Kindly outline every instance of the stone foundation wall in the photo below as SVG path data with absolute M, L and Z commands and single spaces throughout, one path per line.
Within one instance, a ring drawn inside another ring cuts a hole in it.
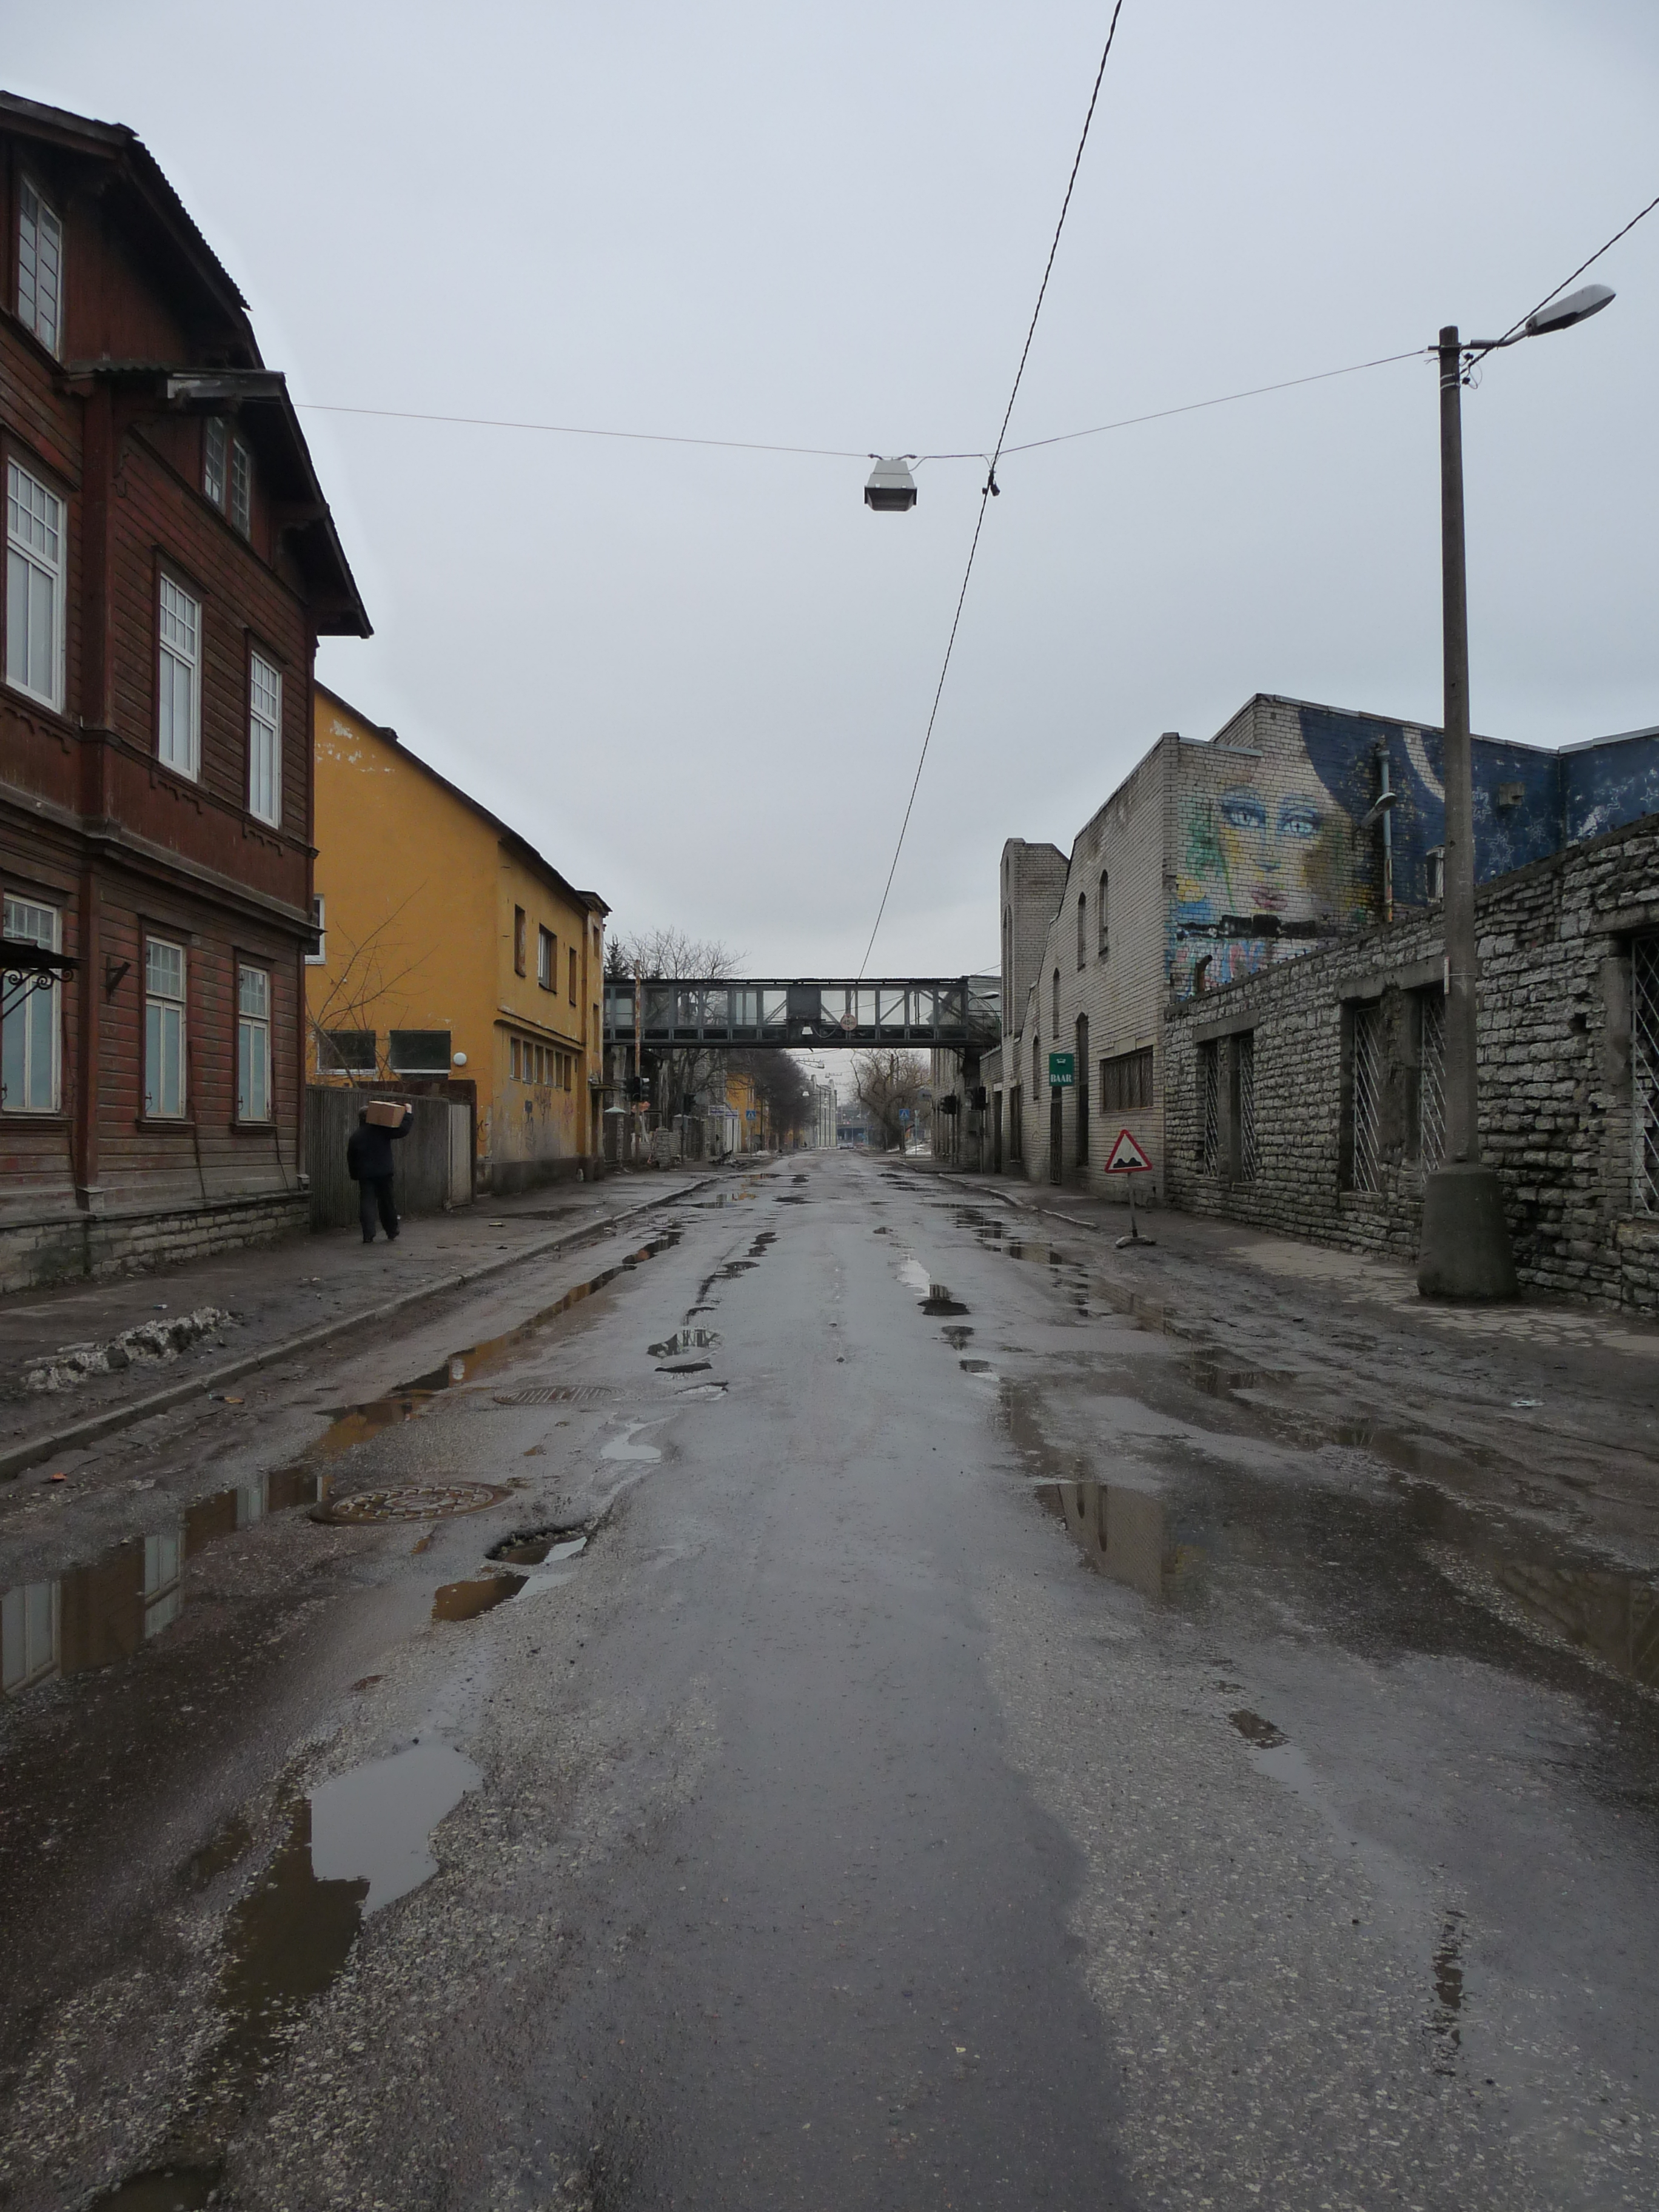
M 0 1224 L 0 1293 L 62 1281 L 132 1273 L 258 1244 L 307 1229 L 308 1201 L 301 1194 L 224 1202 L 196 1209 L 125 1214 L 78 1214 Z
M 1420 1079 L 1426 1003 L 1439 994 L 1443 951 L 1437 912 L 1274 968 L 1216 993 L 1171 1006 L 1166 1024 L 1165 1140 L 1172 1202 L 1316 1242 L 1413 1256 L 1417 1248 L 1424 1167 Z M 1630 951 L 1636 938 L 1659 934 L 1659 817 L 1649 817 L 1492 881 L 1476 897 L 1481 978 L 1479 1018 L 1479 1109 L 1482 1157 L 1499 1172 L 1522 1282 L 1551 1295 L 1659 1312 L 1659 1218 L 1639 1211 L 1634 1192 Z M 1356 1025 L 1370 1025 L 1381 1072 L 1376 1189 L 1358 1189 L 1353 1151 Z M 1222 1139 L 1206 1160 L 1204 1086 L 1206 1052 L 1214 1053 Z M 1249 1159 L 1236 1115 L 1245 1054 L 1253 1064 L 1255 1157 Z

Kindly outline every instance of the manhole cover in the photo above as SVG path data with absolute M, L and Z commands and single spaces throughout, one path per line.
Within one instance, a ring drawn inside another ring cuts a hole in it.
M 497 1394 L 494 1402 L 499 1406 L 517 1407 L 556 1403 L 580 1402 L 608 1399 L 615 1394 L 608 1386 L 591 1385 L 568 1385 L 564 1386 L 530 1386 L 511 1394 Z
M 329 1500 L 313 1508 L 310 1518 L 337 1525 L 428 1520 L 459 1516 L 480 1510 L 511 1495 L 507 1488 L 477 1481 L 414 1486 L 360 1493 Z

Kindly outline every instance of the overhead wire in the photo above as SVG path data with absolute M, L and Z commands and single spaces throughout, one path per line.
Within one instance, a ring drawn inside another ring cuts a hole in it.
M 993 451 L 939 676 L 895 851 L 872 933 L 858 974 L 861 980 L 871 957 L 892 886 L 941 702 L 990 497 L 997 494 L 996 471 L 1042 307 L 1097 104 L 1100 89 L 1115 39 L 1124 0 L 1115 1 L 1057 224 L 995 446 Z
M 1509 328 L 1498 340 L 1487 342 L 1470 350 L 1470 366 L 1484 357 L 1486 354 L 1509 343 L 1524 329 L 1527 323 L 1564 292 L 1659 205 L 1659 195 L 1655 197 L 1601 246 Z
M 656 433 L 440 413 L 312 402 L 295 402 L 296 408 L 305 411 L 574 436 L 847 459 L 866 459 L 865 452 L 674 434 Z

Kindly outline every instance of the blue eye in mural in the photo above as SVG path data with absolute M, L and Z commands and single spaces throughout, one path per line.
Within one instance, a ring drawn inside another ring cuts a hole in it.
M 1285 801 L 1280 809 L 1279 818 L 1279 833 L 1283 836 L 1302 839 L 1313 838 L 1318 835 L 1324 820 L 1322 810 L 1303 799 Z
M 1230 828 L 1259 831 L 1266 828 L 1267 818 L 1267 807 L 1257 794 L 1246 789 L 1224 793 L 1219 803 L 1222 819 Z

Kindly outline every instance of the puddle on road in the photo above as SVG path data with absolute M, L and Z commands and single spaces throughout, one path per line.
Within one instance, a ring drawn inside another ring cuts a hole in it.
M 1203 1547 L 1178 1538 L 1162 1498 L 1144 1491 L 1086 1480 L 1055 1481 L 1041 1486 L 1036 1494 L 1043 1506 L 1060 1518 L 1089 1565 L 1150 1600 L 1163 1601 L 1192 1581 L 1206 1557 Z
M 683 1327 L 669 1337 L 647 1347 L 649 1356 L 658 1359 L 672 1359 L 692 1352 L 720 1347 L 721 1339 L 717 1332 L 705 1328 Z
M 93 2199 L 88 2212 L 197 2212 L 208 2205 L 222 2177 L 222 2168 L 216 2166 L 167 2166 L 137 2175 Z
M 635 1435 L 647 1429 L 659 1425 L 659 1418 L 648 1421 L 632 1421 L 623 1425 L 623 1433 L 603 1447 L 600 1455 L 605 1460 L 645 1462 L 659 1461 L 662 1454 L 655 1447 L 636 1444 L 632 1440 Z
M 127 1540 L 63 1577 L 19 1585 L 0 1594 L 0 1690 L 9 1696 L 40 1683 L 106 1667 L 129 1657 L 178 1620 L 184 1607 L 184 1563 L 224 1535 L 254 1527 L 268 1516 L 319 1500 L 325 1478 L 289 1468 L 214 1494 L 184 1510 L 167 1531 Z
M 930 1316 L 967 1314 L 970 1310 L 966 1304 L 955 1299 L 948 1287 L 937 1284 L 929 1284 L 927 1297 L 922 1302 L 921 1311 Z
M 310 1857 L 318 1884 L 367 1882 L 362 1910 L 364 1918 L 419 1886 L 438 1870 L 428 1847 L 432 1829 L 483 1779 L 478 1769 L 451 1745 L 438 1742 L 413 1745 L 392 1756 L 364 1764 L 325 1783 L 311 1794 L 310 1804 Z
M 1227 1715 L 1231 1725 L 1255 1748 L 1265 1751 L 1275 1749 L 1289 1742 L 1287 1735 L 1271 1721 L 1249 1709 L 1242 1709 Z
M 474 1619 L 516 1595 L 523 1586 L 524 1577 L 508 1574 L 465 1579 L 440 1586 L 434 1592 L 430 1618 L 434 1621 L 457 1622 Z
M 1437 2045 L 1435 2071 L 1447 2074 L 1455 2073 L 1461 2042 L 1460 2016 L 1463 2002 L 1462 1934 L 1464 1915 L 1455 1908 L 1446 1910 L 1440 1936 L 1431 1963 L 1436 2002 L 1428 2025 Z
M 941 1330 L 942 1338 L 951 1348 L 958 1352 L 963 1351 L 975 1333 L 972 1327 L 960 1324 L 950 1324 Z
M 536 1528 L 514 1531 L 489 1548 L 487 1558 L 516 1566 L 536 1566 L 545 1563 L 556 1552 L 558 1557 L 574 1556 L 586 1545 L 587 1533 L 584 1523 L 547 1524 Z

